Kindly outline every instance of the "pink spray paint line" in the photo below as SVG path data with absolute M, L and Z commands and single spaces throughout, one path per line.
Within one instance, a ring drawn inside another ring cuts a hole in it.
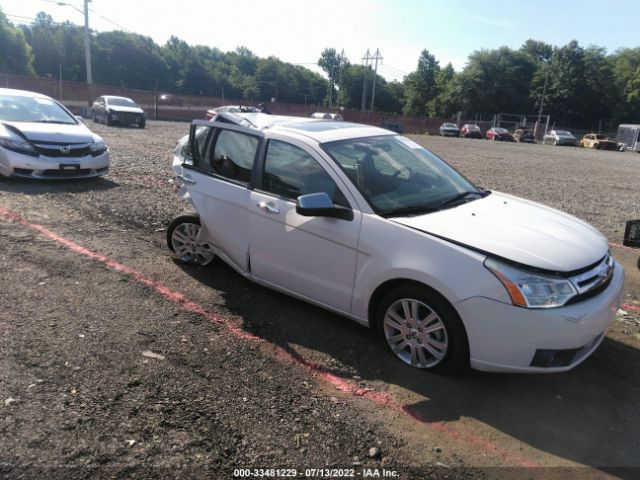
M 640 306 L 626 303 L 620 306 L 621 309 L 625 310 L 629 310 L 637 312 L 640 312 Z
M 332 373 L 324 367 L 307 360 L 297 352 L 268 343 L 263 339 L 242 329 L 229 320 L 199 304 L 188 299 L 183 293 L 170 289 L 162 283 L 101 254 L 86 248 L 49 230 L 41 225 L 33 223 L 6 209 L 0 207 L 0 215 L 9 220 L 39 232 L 43 236 L 60 244 L 72 251 L 102 263 L 113 270 L 126 275 L 151 288 L 165 298 L 180 305 L 185 310 L 201 315 L 212 323 L 225 329 L 239 339 L 258 343 L 269 347 L 278 358 L 286 360 L 318 376 L 337 390 L 347 394 L 363 398 L 394 411 L 402 413 L 455 441 L 469 445 L 494 455 L 506 462 L 519 467 L 536 467 L 541 465 L 498 446 L 481 436 L 470 431 L 461 431 L 446 423 L 429 421 L 421 413 L 402 405 L 387 393 L 361 387 L 353 382 L 342 378 Z
M 633 250 L 638 251 L 638 249 L 636 248 L 631 247 L 616 243 L 610 242 L 609 245 L 616 248 L 628 250 Z

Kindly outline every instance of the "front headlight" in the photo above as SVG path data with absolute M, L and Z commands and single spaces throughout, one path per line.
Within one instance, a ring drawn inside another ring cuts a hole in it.
M 37 157 L 39 154 L 33 145 L 29 142 L 22 138 L 17 135 L 10 134 L 12 135 L 8 137 L 0 137 L 0 146 L 12 151 L 23 154 L 31 156 Z
M 103 153 L 107 149 L 106 145 L 104 141 L 99 141 L 91 144 L 90 149 L 91 154 L 93 155 L 97 155 Z
M 550 308 L 562 306 L 578 293 L 576 289 L 569 279 L 557 276 L 543 274 L 510 265 L 488 257 L 483 264 L 500 280 L 505 287 L 514 305 L 527 308 Z

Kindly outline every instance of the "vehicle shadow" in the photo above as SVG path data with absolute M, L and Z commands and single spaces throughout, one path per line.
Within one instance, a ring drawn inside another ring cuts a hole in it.
M 420 395 L 424 400 L 404 406 L 412 416 L 429 422 L 454 421 L 468 416 L 533 447 L 564 459 L 601 469 L 622 478 L 640 471 L 640 459 L 637 448 L 640 437 L 640 351 L 607 337 L 593 356 L 580 366 L 567 373 L 546 375 L 491 374 L 468 370 L 455 376 L 442 376 L 413 369 L 394 358 L 373 331 L 341 317 L 249 282 L 221 262 L 217 261 L 206 268 L 182 266 L 184 270 L 201 283 L 218 291 L 223 298 L 228 311 L 242 318 L 245 329 L 262 338 L 289 351 L 302 352 L 306 359 L 316 360 L 336 375 L 347 378 L 357 375 L 364 381 L 379 381 L 398 386 Z
M 50 179 L 42 180 L 0 177 L 0 192 L 21 193 L 31 195 L 36 195 L 56 193 L 79 193 L 93 191 L 103 191 L 121 186 L 118 183 L 106 178 L 101 177 L 82 179 Z

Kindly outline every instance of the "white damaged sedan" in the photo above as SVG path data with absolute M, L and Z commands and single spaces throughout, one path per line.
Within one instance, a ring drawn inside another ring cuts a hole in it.
M 383 129 L 358 124 L 252 114 L 220 115 L 216 122 L 195 121 L 188 139 L 177 144 L 174 165 L 179 192 L 199 213 L 176 217 L 168 229 L 167 242 L 179 260 L 206 264 L 216 255 L 248 279 L 320 306 L 375 329 L 400 361 L 418 368 L 451 373 L 467 365 L 480 370 L 512 372 L 557 372 L 571 369 L 586 359 L 600 344 L 623 296 L 624 271 L 611 255 L 607 241 L 595 228 L 572 216 L 533 202 L 477 187 L 442 160 L 412 140 Z
M 43 179 L 59 179 L 86 178 L 102 176 L 108 172 L 110 158 L 108 149 L 102 138 L 92 132 L 68 110 L 52 98 L 33 92 L 0 88 L 0 175 L 8 177 L 19 177 Z

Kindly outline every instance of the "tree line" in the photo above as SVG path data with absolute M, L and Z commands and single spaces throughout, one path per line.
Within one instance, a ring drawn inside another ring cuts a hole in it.
M 610 54 L 604 48 L 592 45 L 584 47 L 574 40 L 563 46 L 554 46 L 537 40 L 528 40 L 518 49 L 503 47 L 491 50 L 481 49 L 470 54 L 463 69 L 457 73 L 451 64 L 443 65 L 426 49 L 421 52 L 416 69 L 399 81 L 388 81 L 376 74 L 375 110 L 408 116 L 453 117 L 460 113 L 465 119 L 481 115 L 486 118 L 498 113 L 537 114 L 543 101 L 543 113 L 551 115 L 557 124 L 586 128 L 609 127 L 622 122 L 640 122 L 640 47 L 620 49 Z M 317 60 L 328 79 L 302 66 L 283 62 L 276 57 L 260 58 L 244 46 L 228 52 L 202 45 L 192 46 L 173 35 L 164 45 L 158 45 L 149 37 L 122 31 L 92 32 L 91 43 L 94 82 L 132 88 L 187 94 L 244 99 L 249 102 L 267 101 L 273 97 L 280 102 L 302 103 L 360 109 L 363 97 L 363 87 L 367 89 L 367 108 L 374 73 L 371 67 L 351 63 L 334 49 L 326 48 Z M 58 23 L 41 11 L 31 25 L 14 26 L 0 10 L 0 72 L 58 78 L 61 70 L 64 80 L 85 81 L 83 27 L 68 22 Z

